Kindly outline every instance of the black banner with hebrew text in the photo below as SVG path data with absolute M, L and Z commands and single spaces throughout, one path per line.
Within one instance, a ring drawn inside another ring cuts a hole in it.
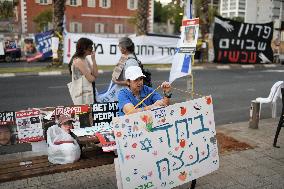
M 273 22 L 268 23 L 264 24 L 252 24 L 239 22 L 224 18 L 220 17 L 215 17 L 215 23 L 213 39 L 214 51 L 215 59 L 214 57 L 214 62 L 223 63 L 238 63 L 245 64 L 264 63 L 268 63 L 273 61 L 273 52 L 271 46 L 271 42 L 273 34 Z

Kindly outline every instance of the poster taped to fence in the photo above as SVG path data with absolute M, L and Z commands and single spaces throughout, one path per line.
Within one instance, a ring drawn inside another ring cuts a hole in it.
M 201 98 L 168 106 L 124 116 L 113 120 L 114 134 L 116 138 L 118 159 L 119 159 L 119 169 L 121 177 L 121 181 L 124 189 L 140 188 L 146 186 L 149 188 L 162 188 L 169 189 L 181 185 L 218 169 L 219 165 L 219 160 L 216 135 L 212 100 L 211 96 Z

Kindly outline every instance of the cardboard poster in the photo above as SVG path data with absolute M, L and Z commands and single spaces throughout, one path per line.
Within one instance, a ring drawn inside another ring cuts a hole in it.
M 193 19 L 183 20 L 181 30 L 181 37 L 182 41 L 181 41 L 179 53 L 182 53 L 195 54 L 196 47 L 198 38 L 199 28 L 199 18 L 197 18 Z
M 113 120 L 114 133 L 117 146 L 117 151 L 119 162 L 119 169 L 122 183 L 124 189 L 143 188 L 162 188 L 169 189 L 186 183 L 192 180 L 210 173 L 219 168 L 219 160 L 214 117 L 212 99 L 210 95 L 202 98 L 155 109 L 124 116 Z
M 25 110 L 16 112 L 16 123 L 17 125 L 19 142 L 21 143 L 30 142 L 37 142 L 45 139 L 44 138 L 40 110 L 38 109 L 32 109 L 30 110 Z
M 38 53 L 31 57 L 26 58 L 28 62 L 37 60 L 38 59 L 43 58 L 47 58 L 52 56 L 51 41 L 51 39 L 53 35 L 53 31 L 46 31 L 48 32 L 37 33 L 35 36 L 35 42 Z
M 87 105 L 79 105 L 77 106 L 59 106 L 55 108 L 55 112 L 54 113 L 56 117 L 58 117 L 63 114 L 66 115 L 70 115 L 74 118 L 75 122 L 73 123 L 74 129 L 84 128 L 86 127 L 90 127 L 91 125 L 90 111 L 90 107 Z
M 114 151 L 116 148 L 115 138 L 113 133 L 108 132 L 108 133 L 97 132 L 95 135 L 96 135 L 100 142 L 100 143 L 102 146 L 103 151 L 106 152 Z
M 98 126 L 109 126 L 113 118 L 118 116 L 118 103 L 116 102 L 108 102 L 106 103 L 97 103 L 93 104 L 92 108 L 93 116 L 93 126 L 97 127 Z
M 3 125 L 12 125 L 16 123 L 15 112 L 13 111 L 3 111 L 5 112 L 0 112 L 0 126 Z

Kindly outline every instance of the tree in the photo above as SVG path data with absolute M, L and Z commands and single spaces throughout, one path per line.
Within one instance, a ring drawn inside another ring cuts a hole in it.
M 160 1 L 154 1 L 154 22 L 161 23 L 166 23 L 168 18 L 166 10 L 163 6 Z
M 210 1 L 208 0 L 194 0 L 194 6 L 197 7 L 201 7 L 195 9 L 195 16 L 200 18 L 200 28 L 203 41 L 204 40 L 206 36 L 207 32 L 208 34 L 209 32 L 210 25 L 214 22 L 214 17 L 219 14 L 216 7 L 210 6 Z
M 148 23 L 147 25 L 148 12 L 148 6 L 149 8 L 148 0 L 139 0 L 138 3 L 137 20 L 137 34 L 140 35 L 145 35 L 147 32 Z
M 51 23 L 52 21 L 53 15 L 53 11 L 50 9 L 46 9 L 48 10 L 45 10 L 38 15 L 33 19 L 33 22 L 35 22 L 37 26 L 37 32 L 41 32 L 45 29 L 43 28 L 49 24 L 47 23 Z
M 1 0 L 0 3 L 0 19 L 6 19 L 13 18 L 14 16 L 14 7 L 16 4 L 16 3 L 14 4 L 13 1 Z
M 240 22 L 244 22 L 244 17 L 235 17 L 231 18 L 232 20 Z
M 62 46 L 63 40 L 62 36 L 63 32 L 63 24 L 64 18 L 65 4 L 66 0 L 53 0 L 53 27 L 55 35 L 55 36 L 59 37 L 60 41 L 60 42 L 58 50 L 58 59 L 57 59 L 53 61 L 53 65 L 58 65 L 62 64 L 63 60 L 63 44 Z
M 176 1 L 168 4 L 164 7 L 166 12 L 167 18 L 168 19 L 174 24 L 174 33 L 180 33 L 180 27 L 182 23 L 182 19 L 184 10 L 183 7 L 181 7 Z

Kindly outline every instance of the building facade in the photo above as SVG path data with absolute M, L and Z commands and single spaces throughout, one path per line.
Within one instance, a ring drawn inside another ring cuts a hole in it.
M 245 16 L 246 0 L 220 0 L 220 15 L 223 17 L 229 18 L 238 17 L 244 18 Z
M 135 25 L 133 21 L 137 12 L 138 6 L 138 0 L 66 0 L 65 11 L 65 27 L 68 32 L 81 33 L 92 33 L 104 35 L 108 35 L 131 34 L 135 33 Z M 40 13 L 45 10 L 52 9 L 52 0 L 20 0 L 19 7 L 19 14 L 21 18 L 22 28 L 22 33 L 27 34 L 36 33 L 36 23 L 32 20 Z M 149 0 L 148 21 L 148 32 L 153 32 L 153 18 L 154 0 Z M 51 29 L 52 26 L 50 22 L 46 29 Z
M 283 11 L 284 2 L 281 1 L 283 0 L 247 0 L 245 19 L 245 22 L 252 23 L 264 23 L 268 22 L 275 21 L 275 26 L 276 28 L 280 28 L 281 19 L 282 20 L 284 20 L 284 16 Z

